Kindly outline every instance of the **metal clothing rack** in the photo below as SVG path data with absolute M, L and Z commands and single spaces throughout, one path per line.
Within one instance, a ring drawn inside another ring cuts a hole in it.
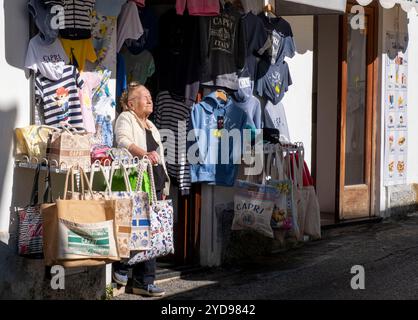
M 40 169 L 45 171 L 50 170 L 50 172 L 61 174 L 66 174 L 71 167 L 72 166 L 67 166 L 65 162 L 58 164 L 56 160 L 49 161 L 48 159 L 44 158 L 40 160 L 36 157 L 31 157 L 25 156 L 20 160 L 15 160 L 14 166 L 19 168 L 36 169 L 40 164 Z M 119 167 L 123 165 L 127 168 L 136 168 L 140 164 L 142 160 L 137 157 L 130 158 L 118 159 L 111 161 L 106 159 L 102 164 L 98 159 L 94 163 L 88 164 L 81 164 L 74 167 L 73 168 L 76 173 L 78 168 L 82 168 L 86 172 L 95 172 L 100 171 L 100 166 L 110 170 L 113 167 Z
M 278 149 L 282 149 L 283 151 L 294 152 L 304 148 L 303 143 L 301 142 L 298 142 L 294 143 L 289 143 L 265 144 L 263 146 L 263 150 L 265 154 L 268 153 L 270 153 L 277 150 Z

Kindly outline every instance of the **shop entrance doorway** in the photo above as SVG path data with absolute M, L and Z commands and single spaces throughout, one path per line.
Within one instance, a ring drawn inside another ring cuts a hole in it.
M 373 174 L 375 155 L 375 115 L 377 96 L 377 53 L 376 42 L 377 38 L 376 17 L 376 10 L 373 6 L 365 9 L 364 25 L 359 27 L 354 13 L 348 13 L 342 17 L 340 37 L 341 44 L 340 85 L 339 136 L 339 168 L 337 176 L 339 183 L 337 187 L 338 196 L 337 209 L 339 220 L 371 217 L 373 210 L 374 179 Z M 350 4 L 347 12 L 351 12 Z

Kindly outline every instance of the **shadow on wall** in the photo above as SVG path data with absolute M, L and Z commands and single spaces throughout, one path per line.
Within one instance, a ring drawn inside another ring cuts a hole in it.
M 17 105 L 9 106 L 4 106 L 0 105 L 0 150 L 3 152 L 0 152 L 0 203 L 4 202 L 3 196 L 6 192 L 5 193 L 6 189 L 12 187 L 5 185 L 5 178 L 7 175 L 7 170 L 10 170 L 10 164 L 9 149 L 11 151 L 14 132 L 14 128 L 16 123 L 17 113 Z
M 391 37 L 391 46 L 386 45 L 382 49 L 385 54 L 389 48 L 390 50 L 388 54 L 390 59 L 395 59 L 397 55 L 399 47 L 404 54 L 407 50 L 409 45 L 408 29 L 409 29 L 408 25 L 409 21 L 407 13 L 401 9 L 399 9 L 399 16 L 397 20 L 396 18 L 395 8 L 384 12 L 388 15 L 384 15 L 385 20 L 387 19 L 388 26 L 392 26 L 391 20 L 393 20 L 393 25 L 391 28 L 387 28 L 387 32 L 391 33 L 395 38 Z M 384 42 L 388 42 L 388 36 L 386 32 L 383 35 Z M 400 24 L 396 27 L 396 20 Z M 396 33 L 395 30 L 400 30 Z
M 105 267 L 102 266 L 86 268 L 82 270 L 77 270 L 65 269 L 65 273 L 64 290 L 56 290 L 52 289 L 50 276 L 47 272 L 42 259 L 31 259 L 18 256 L 15 251 L 5 244 L 0 242 L 0 256 L 5 263 L 0 263 L 0 299 L 6 299 L 11 300 L 15 299 L 36 300 L 68 300 L 72 299 L 83 300 L 93 300 L 104 299 L 105 295 Z
M 291 24 L 291 25 L 297 53 L 302 55 L 309 51 L 313 52 L 314 40 L 314 20 L 313 16 L 284 16 L 283 18 Z
M 11 66 L 24 70 L 24 64 L 27 48 L 29 36 L 29 14 L 27 8 L 27 0 L 4 0 L 4 10 L 5 32 L 4 39 L 5 37 L 5 56 L 7 63 Z M 26 75 L 28 78 L 29 74 L 27 71 Z

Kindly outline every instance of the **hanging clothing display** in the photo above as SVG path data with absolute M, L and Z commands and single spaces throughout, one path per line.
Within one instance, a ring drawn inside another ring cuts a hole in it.
M 199 16 L 217 16 L 220 11 L 220 6 L 218 0 L 176 0 L 176 11 L 178 15 L 183 15 L 183 14 L 187 6 L 187 10 L 190 15 Z
M 279 103 L 275 105 L 269 101 L 268 101 L 265 107 L 264 112 L 264 128 L 278 129 L 280 133 L 280 141 L 287 143 L 291 142 L 288 125 L 284 107 L 282 103 Z
M 238 90 L 238 79 L 237 72 L 244 67 L 246 55 L 246 47 L 245 33 L 242 26 L 240 13 L 231 5 L 225 5 L 224 9 L 219 16 L 213 17 L 201 17 L 200 21 L 201 23 L 201 37 L 200 35 L 201 45 L 202 77 L 202 84 L 212 86 L 216 86 L 228 88 L 234 90 Z
M 68 39 L 60 38 L 62 46 L 70 60 L 70 63 L 76 67 L 79 71 L 83 71 L 85 67 L 86 61 L 87 60 L 93 63 L 97 60 L 96 52 L 93 46 L 92 39 L 76 40 L 72 40 Z
M 111 69 L 115 62 L 116 58 L 116 49 L 113 44 L 116 37 L 116 29 L 117 17 L 104 15 L 97 11 L 93 11 L 91 18 L 92 24 L 92 31 L 93 43 L 95 50 L 97 54 L 97 63 L 103 67 L 109 69 Z
M 167 141 L 169 149 L 171 147 L 175 149 L 169 150 L 166 158 L 168 174 L 176 180 L 183 196 L 189 194 L 191 186 L 190 169 L 187 159 L 186 141 L 191 109 L 185 102 L 175 97 L 167 91 L 162 91 L 157 96 L 154 107 L 154 123 L 159 130 L 169 130 L 174 133 L 174 147 L 171 141 Z
M 238 108 L 239 108 L 245 112 L 247 116 L 247 121 L 244 129 L 261 129 L 261 116 L 262 114 L 260 101 L 252 95 L 252 87 L 251 83 L 250 78 L 239 78 L 239 87 L 238 91 L 234 94 L 233 98 L 235 103 L 233 104 Z
M 109 70 L 103 69 L 105 70 L 97 70 L 95 74 L 99 77 L 100 83 L 94 90 L 92 98 L 93 109 L 93 113 L 95 117 L 96 129 L 96 133 L 93 140 L 95 144 L 102 145 L 113 146 L 113 129 L 112 122 L 115 118 L 116 104 L 111 94 L 109 89 L 108 84 L 111 74 Z
M 25 63 L 25 67 L 33 70 L 35 74 L 39 71 L 42 76 L 54 81 L 61 79 L 64 71 L 65 65 L 69 63 L 69 59 L 62 46 L 59 40 L 57 39 L 51 44 L 45 44 L 41 37 L 39 33 L 30 40 L 27 51 Z
M 140 54 L 144 50 L 152 51 L 156 47 L 158 40 L 158 29 L 157 18 L 152 9 L 148 7 L 140 8 L 142 7 L 137 7 L 137 13 L 141 22 L 143 29 L 143 34 L 136 38 L 130 38 L 125 41 L 125 43 L 132 54 L 136 55 Z
M 83 81 L 80 77 L 79 73 L 75 67 L 69 65 L 64 68 L 62 79 L 55 81 L 51 80 L 39 74 L 36 76 L 35 83 L 35 97 L 43 112 L 43 116 L 44 124 L 54 126 L 58 126 L 61 122 L 68 123 L 76 127 L 83 127 L 83 122 L 78 91 L 83 85 Z
M 76 40 L 87 39 L 91 38 L 91 24 L 90 17 L 91 13 L 94 8 L 96 0 L 44 0 L 45 4 L 51 6 L 56 5 L 60 5 L 64 8 L 65 20 L 65 28 L 59 31 L 61 37 L 67 39 Z
M 133 81 L 137 81 L 141 84 L 145 84 L 148 78 L 154 74 L 155 70 L 155 66 L 153 57 L 151 53 L 146 50 L 137 55 L 133 55 L 127 50 L 122 50 L 121 53 L 124 59 L 126 70 L 127 82 L 129 83 Z
M 106 1 L 101 0 L 97 0 L 94 7 L 95 11 L 101 15 L 109 17 L 116 17 L 120 14 L 123 4 L 127 1 L 125 0 L 104 0 Z
M 124 58 L 122 54 L 118 53 L 117 56 L 117 74 L 116 79 L 117 77 L 116 86 L 116 97 L 118 101 L 122 94 L 127 88 L 127 84 L 126 67 Z M 119 114 L 123 110 L 117 110 Z
M 135 2 L 137 6 L 141 7 L 145 7 L 145 0 L 130 0 L 134 2 Z
M 93 116 L 93 110 L 92 99 L 94 90 L 99 86 L 100 82 L 99 78 L 95 72 L 81 72 L 80 76 L 84 83 L 83 87 L 79 90 L 80 96 L 80 100 L 81 108 L 83 119 L 84 127 L 88 133 L 96 133 L 94 114 Z
M 245 34 L 246 44 L 246 50 L 245 67 L 244 72 L 248 72 L 249 77 L 250 76 L 251 80 L 255 80 L 256 76 L 257 68 L 257 57 L 258 53 L 266 44 L 268 40 L 268 36 L 265 30 L 264 25 L 261 19 L 251 12 L 249 12 L 242 17 L 242 23 Z
M 195 17 L 187 15 L 177 15 L 174 8 L 161 15 L 159 22 L 159 47 L 158 54 L 155 58 L 159 79 L 159 90 L 164 91 L 166 90 L 178 96 L 184 96 L 187 102 L 190 106 L 195 102 L 199 88 L 200 69 L 199 54 L 199 17 Z
M 283 98 L 286 91 L 287 93 L 289 85 L 292 85 L 292 81 L 289 70 L 288 65 L 285 61 L 280 62 L 274 65 L 271 65 L 265 61 L 261 61 L 259 65 L 257 80 L 257 91 L 258 95 L 266 98 L 274 104 L 278 104 Z
M 265 53 L 265 57 L 266 61 L 270 61 L 271 64 L 275 64 L 283 61 L 286 57 L 293 58 L 296 52 L 296 48 L 293 37 L 293 33 L 290 24 L 286 20 L 281 17 L 277 18 L 270 18 L 265 16 L 263 12 L 257 16 L 263 21 L 263 23 L 266 31 L 269 37 L 269 41 L 266 45 L 264 49 L 266 49 Z
M 264 1 L 265 0 L 241 0 L 241 3 L 243 7 L 245 12 L 247 13 L 251 12 L 256 15 L 263 11 Z
M 52 27 L 51 23 L 54 16 L 51 12 L 51 6 L 47 5 L 47 1 L 39 0 L 29 0 L 27 6 L 28 4 L 28 9 L 39 31 L 39 35 L 44 44 L 52 44 L 59 35 L 58 29 Z
M 221 142 L 223 138 L 224 128 L 229 134 L 232 129 L 239 130 L 241 136 L 245 125 L 247 121 L 247 117 L 245 112 L 235 106 L 233 99 L 229 96 L 223 101 L 224 92 L 220 94 L 216 91 L 204 97 L 201 102 L 193 106 L 191 114 L 191 126 L 196 139 L 188 144 L 189 153 L 194 155 L 198 152 L 198 156 L 195 160 L 199 159 L 198 163 L 189 159 L 190 163 L 191 177 L 192 183 L 201 182 L 205 182 L 212 184 L 227 186 L 232 186 L 235 181 L 238 165 L 233 162 L 241 159 L 242 154 L 237 146 L 242 141 L 236 142 L 231 135 L 228 139 L 228 150 L 222 147 Z M 229 161 L 225 165 L 222 160 L 223 158 L 227 157 Z
M 144 31 L 139 16 L 137 12 L 137 8 L 134 2 L 128 1 L 123 6 L 120 14 L 117 20 L 117 52 L 119 52 L 123 45 L 126 39 L 137 39 L 143 35 Z

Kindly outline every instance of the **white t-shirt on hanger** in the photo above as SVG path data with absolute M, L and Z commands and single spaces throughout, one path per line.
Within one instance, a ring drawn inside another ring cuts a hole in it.
M 122 9 L 117 21 L 117 52 L 119 52 L 123 45 L 126 39 L 138 39 L 142 36 L 144 32 L 142 24 L 140 20 L 138 11 L 137 6 L 135 2 L 129 1 L 123 5 Z
M 265 128 L 278 129 L 280 132 L 280 140 L 283 142 L 291 142 L 287 120 L 284 107 L 281 102 L 276 105 L 269 101 L 268 101 L 265 107 L 264 113 L 265 117 L 264 126 Z
M 31 39 L 28 46 L 25 63 L 25 67 L 31 69 L 36 73 L 39 71 L 41 75 L 50 80 L 55 81 L 60 80 L 63 74 L 65 65 L 69 63 L 69 59 L 64 50 L 58 38 L 50 45 L 45 45 L 42 40 L 39 34 Z

